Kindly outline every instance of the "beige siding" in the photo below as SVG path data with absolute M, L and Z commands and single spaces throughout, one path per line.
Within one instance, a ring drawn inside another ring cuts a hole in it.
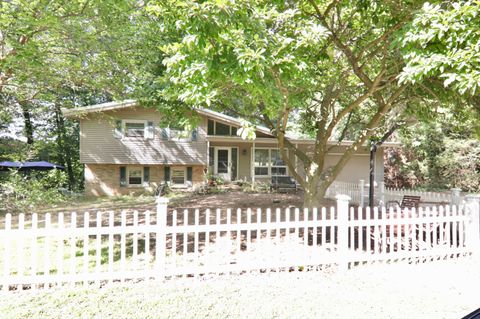
M 150 183 L 146 186 L 130 186 L 120 187 L 120 166 L 124 165 L 100 164 L 85 164 L 85 194 L 88 196 L 116 196 L 130 194 L 153 194 L 157 187 L 164 179 L 164 166 L 160 165 L 147 165 L 150 169 Z M 192 166 L 192 173 L 193 171 L 192 181 L 193 185 L 201 184 L 204 180 L 204 166 Z M 186 166 L 170 166 L 172 170 L 176 168 L 186 169 Z M 127 170 L 132 167 L 137 167 L 140 165 L 126 165 Z
M 349 182 L 355 183 L 362 179 L 367 182 L 369 180 L 370 164 L 370 154 L 368 148 L 362 148 L 355 153 L 350 159 L 342 171 L 336 179 L 336 181 Z M 376 153 L 375 170 L 375 179 L 377 183 L 382 182 L 384 178 L 383 148 L 379 148 Z M 346 147 L 334 147 L 326 157 L 325 168 L 333 166 L 338 162 Z M 300 173 L 304 176 L 305 172 L 301 162 L 297 160 L 297 166 Z M 311 145 L 299 145 L 300 149 L 307 152 L 312 148 Z
M 137 107 L 133 107 L 125 109 L 92 114 L 80 120 L 81 133 L 80 140 L 80 159 L 82 163 L 89 164 L 164 164 L 193 165 L 197 164 L 206 165 L 207 157 L 204 120 L 198 128 L 198 141 L 185 140 L 167 141 L 162 140 L 161 130 L 159 126 L 160 116 L 159 111 Z M 116 138 L 114 132 L 116 120 L 124 120 L 127 119 L 153 121 L 155 129 L 154 139 L 134 138 L 130 137 Z

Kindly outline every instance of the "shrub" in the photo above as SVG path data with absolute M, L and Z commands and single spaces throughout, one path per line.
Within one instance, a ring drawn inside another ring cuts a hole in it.
M 66 184 L 67 178 L 66 174 L 62 171 L 58 170 L 54 170 L 41 172 L 33 172 L 25 173 L 13 170 L 6 174 L 5 180 L 0 182 L 0 196 L 2 204 L 0 210 L 10 212 L 30 210 L 37 207 L 59 203 L 64 201 L 65 197 L 60 193 L 60 189 Z

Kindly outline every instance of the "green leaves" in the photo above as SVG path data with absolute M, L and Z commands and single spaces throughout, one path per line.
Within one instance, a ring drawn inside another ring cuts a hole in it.
M 403 39 L 403 46 L 404 58 L 407 64 L 400 76 L 400 81 L 413 83 L 430 78 L 438 78 L 442 80 L 445 87 L 451 88 L 462 94 L 474 95 L 478 92 L 480 85 L 480 1 L 463 1 L 439 5 L 425 4 L 420 12 L 405 31 Z
M 262 103 L 275 110 L 281 107 L 285 96 L 279 92 L 278 83 L 282 83 L 287 91 L 294 88 L 302 87 L 307 90 L 315 83 L 311 79 L 313 68 L 310 67 L 316 62 L 310 51 L 323 43 L 327 36 L 326 30 L 313 21 L 306 19 L 295 6 L 289 8 L 266 1 L 205 1 L 201 3 L 170 1 L 160 3 L 153 1 L 145 9 L 162 33 L 158 46 L 165 56 L 163 63 L 166 68 L 162 77 L 172 85 L 159 88 L 158 94 L 167 100 L 179 100 L 190 105 L 210 105 L 234 103 L 240 97 L 247 99 L 250 105 Z M 289 98 L 294 99 L 301 98 L 290 94 Z

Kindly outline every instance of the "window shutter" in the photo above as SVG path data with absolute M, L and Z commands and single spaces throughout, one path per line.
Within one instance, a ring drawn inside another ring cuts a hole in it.
M 120 120 L 116 120 L 115 124 L 115 128 L 114 133 L 115 138 L 122 138 L 123 133 L 122 126 L 122 121 Z
M 148 123 L 147 121 L 147 126 L 146 133 L 145 137 L 148 139 L 154 139 L 154 131 L 155 133 L 154 127 L 154 123 L 150 121 Z
M 143 170 L 143 183 L 146 185 L 148 185 L 150 181 L 149 179 L 150 175 L 150 167 L 144 167 Z
M 162 138 L 162 140 L 166 140 L 164 141 L 168 140 L 168 136 L 169 136 L 168 132 L 166 128 L 162 128 L 161 134 Z
M 170 167 L 166 166 L 164 168 L 164 179 L 166 182 L 170 181 Z
M 127 175 L 126 168 L 125 166 L 121 166 L 120 169 L 120 187 L 124 187 L 127 186 Z
M 196 128 L 192 130 L 191 135 L 191 140 L 193 141 L 197 141 L 198 137 L 198 131 Z
M 193 172 L 193 168 L 191 167 L 187 167 L 187 181 L 192 182 Z

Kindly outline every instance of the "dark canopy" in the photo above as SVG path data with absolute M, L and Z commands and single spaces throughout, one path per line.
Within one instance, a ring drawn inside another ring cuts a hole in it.
M 63 170 L 64 168 L 63 166 L 51 163 L 45 161 L 25 162 L 11 162 L 5 161 L 7 162 L 0 162 L 0 171 L 6 171 L 10 169 L 16 169 L 24 171 L 25 170 L 42 170 L 59 169 Z

